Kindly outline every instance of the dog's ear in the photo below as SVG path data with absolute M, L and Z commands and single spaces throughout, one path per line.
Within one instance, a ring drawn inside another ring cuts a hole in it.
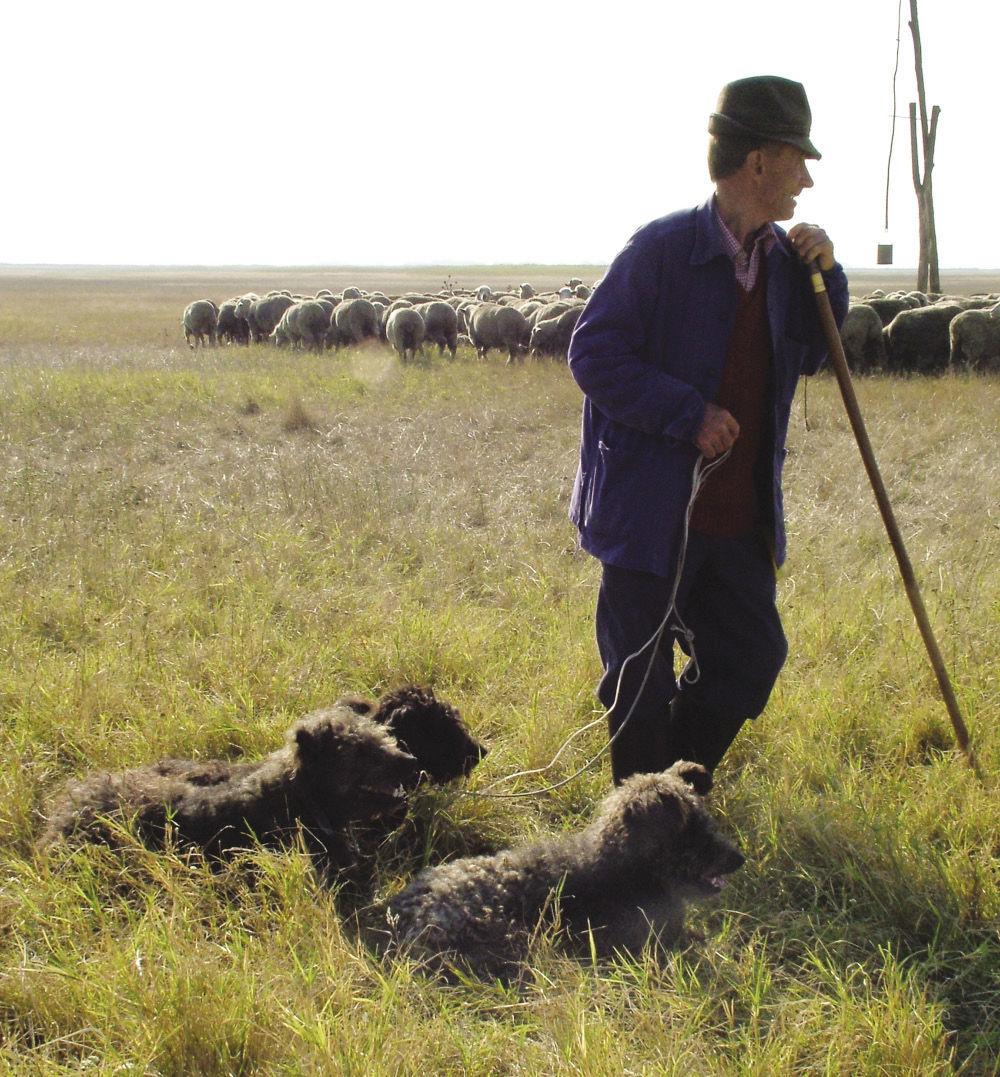
M 643 790 L 641 794 L 634 796 L 625 802 L 622 812 L 622 817 L 627 827 L 632 827 L 648 825 L 650 819 L 655 818 L 658 825 L 665 823 L 672 830 L 678 829 L 682 826 L 685 816 L 685 806 L 676 791 L 652 787 Z
M 685 761 L 679 761 L 670 768 L 671 772 L 695 790 L 699 795 L 704 796 L 711 790 L 713 783 L 712 775 L 705 767 L 697 763 Z
M 297 754 L 300 759 L 304 759 L 309 758 L 315 754 L 315 735 L 313 730 L 308 726 L 300 726 L 295 731 L 295 741 Z
M 303 761 L 314 760 L 319 758 L 328 757 L 335 753 L 337 748 L 341 742 L 328 722 L 321 722 L 300 725 L 295 732 L 295 739 L 298 758 Z
M 335 704 L 341 706 L 348 708 L 356 714 L 368 717 L 373 717 L 376 713 L 377 705 L 370 700 L 355 696 L 340 697 Z

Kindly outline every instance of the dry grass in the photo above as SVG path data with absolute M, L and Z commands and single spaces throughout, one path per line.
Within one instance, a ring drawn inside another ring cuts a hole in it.
M 950 750 L 952 739 L 831 378 L 811 381 L 807 433 L 799 400 L 793 417 L 786 487 L 792 554 L 779 585 L 792 654 L 766 716 L 738 741 L 721 772 L 715 806 L 751 857 L 723 900 L 694 914 L 707 939 L 657 967 L 650 961 L 583 969 L 544 949 L 523 992 L 480 986 L 440 989 L 403 964 L 380 964 L 348 930 L 333 899 L 316 888 L 301 855 L 253 854 L 251 868 L 213 874 L 168 856 L 86 850 L 53 864 L 32 849 L 42 800 L 69 773 L 156 758 L 267 752 L 295 716 L 344 692 L 376 693 L 402 678 L 431 682 L 494 747 L 473 786 L 548 759 L 569 732 L 596 715 L 592 616 L 597 567 L 578 551 L 565 512 L 575 461 L 580 395 L 560 365 L 478 364 L 470 353 L 411 370 L 377 346 L 315 357 L 255 348 L 188 352 L 177 335 L 163 344 L 155 310 L 136 299 L 121 340 L 101 343 L 90 298 L 58 297 L 84 339 L 72 345 L 19 339 L 0 347 L 0 706 L 4 765 L 0 769 L 0 1058 L 11 1072 L 291 1073 L 314 1072 L 627 1073 L 996 1073 L 999 1063 L 1000 817 L 996 794 L 1000 598 L 996 378 L 864 379 L 858 394 L 989 784 L 980 787 Z M 378 893 L 395 889 L 420 864 L 584 819 L 608 785 L 606 765 L 552 796 L 511 804 L 437 793 L 418 808 L 431 836 L 421 857 L 390 847 L 377 867 Z M 556 768 L 566 775 L 602 743 L 598 731 Z M 27 300 L 3 316 L 28 325 Z

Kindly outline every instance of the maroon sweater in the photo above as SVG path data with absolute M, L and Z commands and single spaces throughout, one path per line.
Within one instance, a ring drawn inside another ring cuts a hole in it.
M 753 289 L 746 293 L 740 287 L 735 322 L 715 403 L 729 411 L 739 424 L 740 431 L 729 458 L 708 478 L 695 503 L 691 521 L 692 530 L 718 537 L 734 537 L 747 535 L 767 524 L 770 519 L 770 506 L 762 503 L 759 478 L 761 453 L 769 451 L 772 401 L 772 347 L 766 304 L 766 283 L 764 273 L 759 273 Z

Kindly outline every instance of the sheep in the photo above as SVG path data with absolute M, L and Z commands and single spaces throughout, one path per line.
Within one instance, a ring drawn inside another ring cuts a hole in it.
M 181 323 L 188 346 L 193 349 L 198 345 L 205 346 L 206 341 L 214 347 L 217 342 L 217 332 L 218 310 L 214 302 L 207 300 L 198 300 L 191 303 L 185 308 Z
M 249 328 L 246 321 L 236 317 L 236 311 L 238 299 L 234 298 L 220 305 L 217 323 L 217 340 L 221 342 L 240 344 L 249 344 Z
M 248 345 L 253 339 L 251 319 L 253 305 L 260 298 L 254 293 L 247 293 L 237 298 L 234 311 L 234 316 L 241 325 L 241 335 Z
M 322 352 L 331 322 L 331 310 L 327 309 L 329 305 L 317 300 L 307 300 L 293 305 L 285 310 L 279 323 L 271 335 L 273 342 L 280 346 L 289 343 L 302 346 L 307 350 Z
M 252 304 L 248 321 L 253 335 L 252 339 L 256 343 L 263 342 L 269 338 L 286 310 L 296 302 L 287 293 L 279 292 L 258 300 Z
M 483 304 L 472 312 L 468 320 L 469 335 L 480 359 L 484 359 L 491 348 L 506 348 L 508 355 L 508 365 L 513 361 L 516 355 L 521 354 L 526 350 L 530 335 L 530 331 L 527 320 L 516 308 L 491 304 Z
M 565 310 L 553 317 L 536 322 L 530 336 L 529 347 L 531 355 L 548 355 L 566 357 L 568 353 L 570 338 L 583 309 L 581 304 Z
M 876 311 L 866 303 L 858 303 L 851 306 L 840 329 L 840 335 L 844 348 L 845 356 L 852 371 L 864 373 L 885 367 L 887 358 L 882 322 Z
M 383 343 L 387 343 L 386 326 L 389 317 L 395 310 L 403 308 L 412 308 L 413 304 L 409 299 L 401 298 L 397 298 L 388 303 L 386 306 L 376 306 L 376 312 L 378 320 L 379 332 L 379 338 Z
M 428 342 L 438 346 L 439 354 L 443 354 L 446 347 L 454 360 L 457 351 L 458 319 L 456 312 L 448 303 L 438 300 L 416 306 L 416 309 L 424 320 L 425 338 Z
M 912 309 L 919 305 L 916 301 L 899 296 L 892 297 L 865 299 L 866 304 L 878 314 L 883 326 L 887 327 L 894 318 L 902 311 Z
M 974 369 L 993 371 L 1000 370 L 1000 303 L 988 309 L 970 309 L 957 314 L 949 326 L 950 350 L 949 364 L 953 367 L 964 362 Z
M 903 310 L 891 321 L 884 331 L 889 361 L 889 369 L 895 372 L 914 372 L 929 373 L 944 370 L 948 365 L 951 348 L 949 329 L 950 323 L 964 309 L 960 303 L 935 303 L 928 306 Z
M 333 320 L 328 341 L 336 346 L 357 344 L 369 337 L 379 337 L 379 319 L 374 305 L 368 300 L 361 298 L 346 298 L 333 311 Z
M 575 299 L 563 299 L 545 303 L 530 314 L 526 313 L 532 328 L 542 321 L 556 318 L 567 310 L 578 308 L 582 310 L 583 305 L 579 300 Z
M 417 350 L 421 350 L 425 333 L 423 319 L 415 308 L 399 308 L 390 314 L 386 323 L 386 334 L 388 342 L 400 356 L 401 361 L 406 362 L 408 358 L 415 359 Z

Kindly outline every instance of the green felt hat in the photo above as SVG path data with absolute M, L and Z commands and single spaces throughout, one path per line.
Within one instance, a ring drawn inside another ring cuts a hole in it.
M 809 138 L 811 123 L 811 113 L 804 87 L 801 83 L 776 76 L 755 76 L 731 82 L 722 88 L 715 111 L 710 115 L 709 132 L 714 135 L 734 135 L 790 144 L 801 150 L 807 158 L 820 159 L 821 155 Z

